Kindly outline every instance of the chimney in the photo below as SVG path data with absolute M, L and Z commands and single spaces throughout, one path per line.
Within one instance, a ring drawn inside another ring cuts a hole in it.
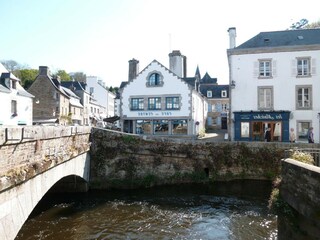
M 131 81 L 132 80 L 138 75 L 139 71 L 139 61 L 133 58 L 132 60 L 129 60 L 129 66 L 128 81 Z
M 48 76 L 50 75 L 49 67 L 45 66 L 39 66 L 39 75 L 43 75 Z
M 232 27 L 228 29 L 229 35 L 229 44 L 230 44 L 229 48 L 231 49 L 236 47 L 236 28 L 234 27 Z
M 184 56 L 180 54 L 182 53 L 178 50 L 173 50 L 172 53 L 169 54 L 169 69 L 175 74 L 181 78 L 182 78 L 186 77 L 187 65 L 187 58 Z

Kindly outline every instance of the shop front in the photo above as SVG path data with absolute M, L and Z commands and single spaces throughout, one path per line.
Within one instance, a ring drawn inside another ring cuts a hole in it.
M 289 125 L 290 111 L 272 111 L 268 112 L 262 111 L 242 111 L 240 112 L 234 112 L 234 141 L 265 141 L 266 131 L 270 131 L 269 137 L 268 141 L 275 142 L 289 142 Z

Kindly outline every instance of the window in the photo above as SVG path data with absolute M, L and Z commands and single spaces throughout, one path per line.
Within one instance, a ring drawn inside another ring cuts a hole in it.
M 152 97 L 154 98 L 149 98 L 148 101 L 148 109 L 151 110 L 161 110 L 161 98 L 159 97 Z
M 160 84 L 160 75 L 157 73 L 153 73 L 149 78 L 149 86 L 155 86 Z
M 312 87 L 310 86 L 296 86 L 296 108 L 299 109 L 311 109 L 312 107 Z
M 166 109 L 179 109 L 180 107 L 179 101 L 179 97 L 167 97 L 166 100 Z
M 163 77 L 160 73 L 156 72 L 152 72 L 148 75 L 147 80 L 146 86 L 149 87 L 158 87 L 163 85 L 163 80 L 162 82 Z
M 269 110 L 273 108 L 273 88 L 271 87 L 258 87 L 258 109 L 261 110 L 265 110 L 263 109 Z
M 212 91 L 210 90 L 207 91 L 207 96 L 208 98 L 212 98 Z
M 223 98 L 227 97 L 227 91 L 226 90 L 222 90 L 221 93 L 221 97 Z
M 172 123 L 172 134 L 179 134 L 177 135 L 182 134 L 182 135 L 185 134 L 185 136 L 188 132 L 188 124 L 187 120 L 173 120 Z
M 17 116 L 17 101 L 16 100 L 12 100 L 11 103 L 11 112 L 12 116 Z
M 260 60 L 259 63 L 259 77 L 263 78 L 267 78 L 272 76 L 271 73 L 271 60 Z
M 13 80 L 12 83 L 12 88 L 15 89 L 17 88 L 16 85 L 17 84 L 15 80 Z
M 131 101 L 131 110 L 144 110 L 144 99 L 142 98 L 132 98 Z
M 159 134 L 161 135 L 170 133 L 168 132 L 169 128 L 169 124 L 168 120 L 154 120 L 153 123 L 154 130 L 153 134 Z
M 90 94 L 91 96 L 94 92 L 94 87 L 90 87 Z
M 311 122 L 309 121 L 298 121 L 297 124 L 297 140 L 303 141 L 307 141 L 308 140 L 307 136 L 308 130 L 311 126 Z
M 310 76 L 310 59 L 308 58 L 299 58 L 301 59 L 297 59 L 297 76 Z
M 250 123 L 248 122 L 241 122 L 241 137 L 244 138 L 249 138 L 249 129 Z

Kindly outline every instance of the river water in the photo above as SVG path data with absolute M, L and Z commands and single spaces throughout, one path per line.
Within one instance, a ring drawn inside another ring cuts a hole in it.
M 225 183 L 198 184 L 157 187 L 148 189 L 128 190 L 91 191 L 87 193 L 67 194 L 47 194 L 38 205 L 20 231 L 16 240 L 53 239 L 72 239 L 76 240 L 85 239 L 172 239 L 224 239 L 247 240 L 258 239 L 277 239 L 277 217 L 269 212 L 267 206 L 272 184 L 268 182 L 254 181 L 233 181 Z

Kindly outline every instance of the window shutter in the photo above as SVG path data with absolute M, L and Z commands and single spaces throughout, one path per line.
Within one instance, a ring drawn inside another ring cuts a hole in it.
M 277 76 L 277 71 L 276 64 L 277 64 L 276 60 L 273 60 L 272 63 L 272 76 L 275 77 Z
M 292 60 L 291 67 L 291 71 L 292 77 L 296 77 L 297 75 L 297 62 L 294 58 L 294 60 Z
M 312 75 L 316 75 L 316 59 L 313 58 L 311 62 L 311 73 Z
M 255 61 L 253 65 L 253 76 L 254 78 L 258 78 L 259 76 L 259 61 Z

